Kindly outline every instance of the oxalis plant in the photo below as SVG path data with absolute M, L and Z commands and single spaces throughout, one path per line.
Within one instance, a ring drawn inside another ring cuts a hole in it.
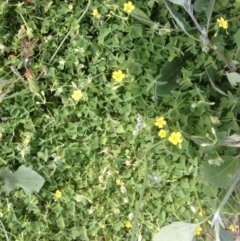
M 223 209 L 239 186 L 240 174 L 240 165 L 239 158 L 240 136 L 237 132 L 239 129 L 237 122 L 231 121 L 230 127 L 221 128 L 219 119 L 215 116 L 210 116 L 211 124 L 209 129 L 209 133 L 203 136 L 199 135 L 191 135 L 190 139 L 199 146 L 199 154 L 204 163 L 201 167 L 201 173 L 205 180 L 216 187 L 221 188 L 223 197 L 215 211 L 210 215 L 205 217 L 203 209 L 200 215 L 203 216 L 203 221 L 196 223 L 191 223 L 180 221 L 171 224 L 161 228 L 159 232 L 153 236 L 153 241 L 170 241 L 174 240 L 191 241 L 196 239 L 196 235 L 200 234 L 202 230 L 202 225 L 206 230 L 206 239 L 220 241 L 226 240 L 230 241 L 239 240 L 237 224 L 235 227 L 227 228 L 221 216 Z M 239 109 L 239 92 L 240 76 L 237 70 L 239 63 L 237 60 L 230 61 L 219 48 L 218 44 L 213 42 L 209 36 L 212 16 L 215 4 L 215 0 L 205 1 L 195 1 L 193 5 L 190 0 L 172 0 L 168 1 L 164 1 L 165 5 L 175 22 L 186 35 L 200 45 L 205 54 L 209 56 L 213 50 L 221 61 L 222 60 L 226 67 L 223 71 L 227 78 L 230 84 L 229 89 L 223 89 L 215 84 L 215 80 L 219 75 L 219 70 L 212 64 L 205 66 L 205 75 L 211 84 L 212 88 L 222 96 L 224 100 L 231 100 L 232 104 L 228 106 L 228 115 L 237 118 L 236 114 Z M 176 81 L 181 73 L 181 69 L 189 57 L 188 53 L 185 53 L 180 62 L 171 59 L 161 68 L 159 76 L 155 78 L 156 84 L 155 86 L 156 94 L 160 96 L 166 96 L 176 89 Z M 161 35 L 170 33 L 171 30 L 168 24 L 161 28 L 158 23 L 153 22 L 148 16 L 139 9 L 136 8 L 129 14 L 134 18 L 143 24 L 149 26 Z M 146 173 L 143 187 L 138 204 L 136 209 L 131 239 L 131 241 L 134 241 L 137 227 L 137 221 L 148 177 L 147 153 L 145 157 Z M 183 16 L 177 9 L 176 5 L 181 6 L 190 17 L 195 27 L 189 30 L 186 26 L 186 15 Z M 200 24 L 194 14 L 205 11 L 206 21 L 204 27 Z M 238 52 L 240 48 L 240 29 L 233 35 Z M 225 29 L 227 34 L 228 21 L 221 17 L 218 21 L 219 26 Z M 203 101 L 192 103 L 192 108 L 196 108 Z M 199 31 L 200 35 L 189 33 L 193 29 Z M 146 153 L 158 145 L 146 149 Z M 236 94 L 232 94 L 230 90 L 236 91 Z M 208 105 L 214 105 L 214 102 L 209 102 Z M 207 227 L 210 222 L 211 230 Z M 163 2 L 159 0 L 159 5 Z M 139 236 L 140 241 L 143 237 Z M 230 230 L 234 231 L 233 234 Z

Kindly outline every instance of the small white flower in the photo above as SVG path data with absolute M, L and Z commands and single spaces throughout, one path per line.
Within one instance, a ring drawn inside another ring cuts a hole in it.
M 7 206 L 7 210 L 9 211 L 12 207 L 13 206 L 12 203 L 8 203 Z
M 92 207 L 89 209 L 88 210 L 89 215 L 92 215 L 94 211 L 93 211 Z
M 155 103 L 158 99 L 158 96 L 156 95 L 152 96 L 151 98 Z
M 131 161 L 129 160 L 128 159 L 125 163 L 126 166 L 130 166 L 131 165 Z
M 59 59 L 59 64 L 62 65 L 64 65 L 66 61 L 62 59 L 60 61 Z
M 110 170 L 108 170 L 107 173 L 108 176 L 112 176 L 113 174 L 114 173 Z
M 129 201 L 129 200 L 126 196 L 123 201 L 125 202 L 123 203 L 128 203 Z
M 161 174 L 157 172 L 156 172 L 151 175 L 149 175 L 150 180 L 151 180 L 153 185 L 157 185 L 158 184 L 162 181 Z
M 103 181 L 103 176 L 99 176 L 99 182 L 102 183 Z
M 99 57 L 101 53 L 98 51 L 96 53 L 97 58 L 98 57 Z
M 121 186 L 120 190 L 121 190 L 122 193 L 125 193 L 127 190 L 125 186 Z
M 135 130 L 132 132 L 135 137 L 138 133 L 138 130 Z
M 107 154 L 108 152 L 108 147 L 106 147 L 102 149 L 101 153 Z
M 81 195 L 77 195 L 75 199 L 77 203 L 78 202 L 80 202 L 84 199 L 83 198 Z
M 139 235 L 138 237 L 138 241 L 141 241 L 142 239 L 142 235 Z
M 197 107 L 196 103 L 192 103 L 191 106 L 191 108 L 196 108 Z
M 134 218 L 134 214 L 133 213 L 129 213 L 128 218 L 130 220 L 132 220 Z

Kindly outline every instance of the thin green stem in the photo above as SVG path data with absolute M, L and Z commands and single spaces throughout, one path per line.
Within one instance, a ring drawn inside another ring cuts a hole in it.
M 218 210 L 220 211 L 224 206 L 227 202 L 232 193 L 236 188 L 239 182 L 238 178 L 236 181 L 235 179 L 235 182 L 231 185 L 222 201 L 219 206 L 217 210 Z
M 154 145 L 150 146 L 145 152 L 144 157 L 143 156 L 145 163 L 145 174 L 143 186 L 141 191 L 139 200 L 136 206 L 136 210 L 134 216 L 133 227 L 131 235 L 131 241 L 134 241 L 135 236 L 137 227 L 137 222 L 140 209 L 144 194 L 147 183 L 148 175 L 148 161 L 146 157 L 148 152 L 154 148 L 154 147 L 158 146 L 160 142 L 159 142 Z
M 73 30 L 73 28 L 71 28 L 64 38 L 60 44 L 51 58 L 49 62 L 51 62 L 54 58 L 63 44 L 66 40 L 69 35 L 70 35 Z M 82 19 L 88 10 L 90 6 L 91 2 L 91 0 L 89 0 L 88 4 L 85 10 L 82 15 L 81 15 L 77 21 L 78 24 Z
M 2 222 L 0 220 L 0 223 L 2 227 L 2 229 L 5 235 L 7 241 L 9 241 L 9 238 L 4 226 Z
M 234 68 L 223 54 L 222 52 L 215 47 L 214 46 L 214 45 L 208 37 L 206 33 L 206 36 L 205 36 L 208 41 L 209 44 L 207 44 L 213 48 L 213 49 L 219 56 L 224 62 L 227 66 L 231 72 L 235 72 Z M 188 12 L 190 16 L 195 24 L 200 33 L 203 34 L 203 28 L 201 27 L 196 19 L 193 14 L 192 14 Z

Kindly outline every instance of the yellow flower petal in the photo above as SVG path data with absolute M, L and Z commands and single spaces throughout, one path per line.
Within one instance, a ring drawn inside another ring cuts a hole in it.
M 158 133 L 159 137 L 161 138 L 165 138 L 167 134 L 168 133 L 164 130 L 160 130 Z
M 119 71 L 114 71 L 112 74 L 112 78 L 118 82 L 123 82 L 121 81 L 125 78 L 125 74 L 121 71 L 123 70 L 117 70 Z
M 132 222 L 128 221 L 125 223 L 125 227 L 129 229 L 132 227 L 131 223 Z
M 134 10 L 135 6 L 133 5 L 131 1 L 129 1 L 129 2 L 124 4 L 124 11 L 125 11 L 129 14 L 130 13 Z
M 181 133 L 179 132 L 173 132 L 168 139 L 169 141 L 170 142 L 174 145 L 181 144 L 183 140 L 182 141 Z
M 217 20 L 219 27 L 221 27 L 225 29 L 229 28 L 228 27 L 228 21 L 226 20 L 222 17 L 218 18 Z
M 55 196 L 57 199 L 61 197 L 62 195 L 61 191 L 57 190 L 55 193 Z
M 231 224 L 229 227 L 230 230 L 234 232 L 237 230 L 238 226 L 234 224 Z
M 160 128 L 162 128 L 165 124 L 166 126 L 166 120 L 165 122 L 164 117 L 157 117 L 155 123 L 156 126 Z
M 75 90 L 72 95 L 72 98 L 77 101 L 80 100 L 83 96 L 82 92 L 79 90 Z
M 195 232 L 195 235 L 198 236 L 200 235 L 202 231 L 202 227 L 200 225 Z
M 99 13 L 97 9 L 95 9 L 97 8 L 93 9 L 92 14 L 95 18 Z

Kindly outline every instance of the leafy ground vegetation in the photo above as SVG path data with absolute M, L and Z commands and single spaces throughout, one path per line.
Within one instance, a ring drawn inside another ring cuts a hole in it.
M 240 201 L 239 188 L 240 170 L 239 151 L 240 141 L 239 128 L 240 92 L 239 88 L 240 42 L 239 0 L 203 0 L 199 1 L 181 0 L 148 0 L 144 1 L 104 0 L 41 1 L 37 0 L 15 1 L 0 2 L 0 100 L 1 104 L 0 123 L 1 154 L 0 159 L 1 170 L 0 233 L 1 240 L 27 241 L 37 240 L 120 241 L 166 241 L 179 240 L 184 241 L 201 240 L 232 241 L 239 240 L 239 207 Z

